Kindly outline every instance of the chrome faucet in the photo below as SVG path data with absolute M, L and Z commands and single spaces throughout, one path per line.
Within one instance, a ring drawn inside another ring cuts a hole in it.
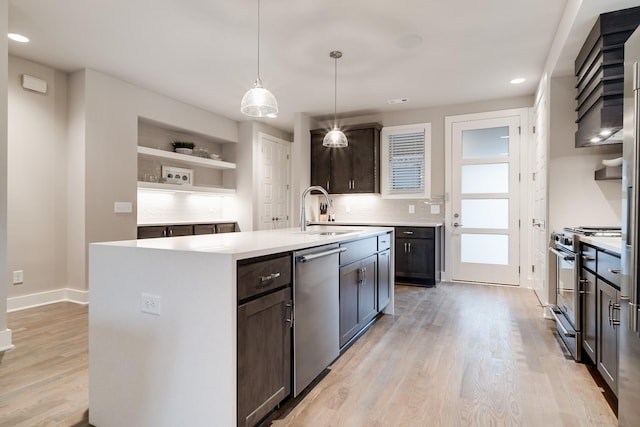
M 332 206 L 332 202 L 327 191 L 321 186 L 314 185 L 309 187 L 303 191 L 301 198 L 301 216 L 300 223 L 301 231 L 306 231 L 307 222 L 306 219 L 306 205 L 305 201 L 307 194 L 314 190 L 322 192 L 326 199 L 328 206 Z

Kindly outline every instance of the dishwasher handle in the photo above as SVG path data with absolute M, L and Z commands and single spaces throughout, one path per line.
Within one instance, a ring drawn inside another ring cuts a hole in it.
M 299 263 L 304 263 L 310 261 L 327 256 L 343 252 L 344 252 L 348 249 L 344 247 L 337 248 L 321 252 L 314 253 L 306 255 L 296 256 L 295 261 Z

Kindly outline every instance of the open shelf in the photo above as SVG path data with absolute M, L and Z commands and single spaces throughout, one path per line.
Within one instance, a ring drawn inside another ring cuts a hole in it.
M 604 167 L 595 171 L 595 180 L 614 180 L 622 178 L 622 166 L 613 166 L 611 167 Z
M 138 146 L 137 149 L 138 154 L 148 156 L 176 161 L 190 165 L 223 170 L 236 169 L 236 164 L 219 160 L 210 159 L 189 155 L 182 154 L 169 151 L 161 150 L 142 146 Z
M 232 189 L 217 187 L 189 186 L 177 184 L 157 183 L 153 182 L 137 181 L 137 189 L 148 189 L 153 190 L 175 192 L 198 193 L 221 194 L 235 194 L 237 190 Z

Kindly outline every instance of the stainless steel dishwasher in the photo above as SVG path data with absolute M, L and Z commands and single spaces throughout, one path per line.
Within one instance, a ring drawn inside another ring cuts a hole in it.
M 294 363 L 293 396 L 297 396 L 331 363 L 339 356 L 339 253 L 347 249 L 334 244 L 294 252 L 294 331 Z

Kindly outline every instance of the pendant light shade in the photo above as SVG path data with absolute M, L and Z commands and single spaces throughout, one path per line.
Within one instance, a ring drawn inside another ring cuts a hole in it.
M 335 73 L 334 84 L 334 128 L 326 134 L 323 140 L 323 146 L 333 148 L 343 148 L 348 146 L 348 141 L 345 134 L 338 128 L 337 121 L 337 60 L 342 57 L 342 52 L 338 51 L 330 51 L 330 57 L 334 59 L 334 69 Z
M 343 148 L 348 146 L 348 141 L 345 135 L 339 128 L 335 127 L 326 134 L 323 140 L 323 146 L 333 148 Z
M 275 116 L 278 112 L 278 105 L 275 96 L 267 89 L 262 86 L 259 78 L 257 78 L 254 84 L 254 87 L 247 91 L 243 97 L 241 103 L 241 112 L 248 116 L 257 117 Z
M 247 116 L 256 117 L 276 117 L 278 110 L 278 105 L 275 96 L 267 89 L 263 87 L 260 77 L 260 0 L 258 0 L 258 33 L 257 42 L 258 46 L 257 65 L 257 77 L 253 87 L 246 92 L 241 101 L 241 112 Z

